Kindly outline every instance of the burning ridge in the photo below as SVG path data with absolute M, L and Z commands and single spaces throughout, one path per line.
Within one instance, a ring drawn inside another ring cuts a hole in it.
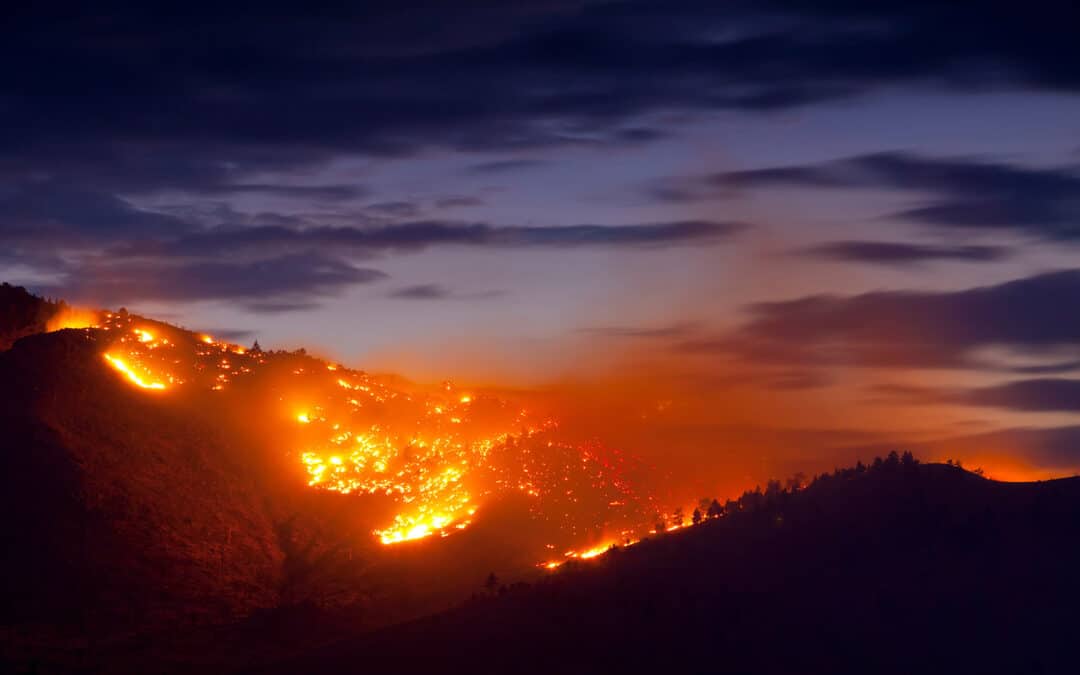
M 386 545 L 438 535 L 445 537 L 470 526 L 488 503 L 513 494 L 528 500 L 531 524 L 548 537 L 550 551 L 566 551 L 565 557 L 589 558 L 615 543 L 629 543 L 645 532 L 656 511 L 655 502 L 628 478 L 633 466 L 622 453 L 600 443 L 567 438 L 556 419 L 522 404 L 480 391 L 465 391 L 448 382 L 438 387 L 406 386 L 396 379 L 369 374 L 295 352 L 267 352 L 255 346 L 249 349 L 121 311 L 79 315 L 77 326 L 101 345 L 100 356 L 116 376 L 146 396 L 232 397 L 250 401 L 272 399 L 265 424 L 280 427 L 288 439 L 297 477 L 313 489 L 338 493 L 344 499 L 359 495 L 376 495 L 392 504 L 389 515 L 371 533 Z

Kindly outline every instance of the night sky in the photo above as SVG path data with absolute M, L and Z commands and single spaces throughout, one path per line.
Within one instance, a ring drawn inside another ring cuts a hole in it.
M 75 12 L 57 5 L 13 10 L 0 30 L 5 85 L 0 93 L 0 278 L 77 304 L 129 309 L 241 342 L 308 349 L 356 366 L 432 382 L 448 377 L 495 387 L 560 392 L 586 428 L 618 444 L 669 459 L 675 474 L 730 477 L 732 487 L 790 470 L 830 468 L 878 448 L 915 447 L 929 459 L 961 458 L 1001 479 L 1074 474 L 1080 463 L 1080 177 L 1080 12 L 1074 2 L 638 2 L 364 2 L 351 12 L 266 3 L 238 12 L 221 6 L 94 3 Z

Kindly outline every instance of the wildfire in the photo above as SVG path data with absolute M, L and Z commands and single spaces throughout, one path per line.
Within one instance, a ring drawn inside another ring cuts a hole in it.
M 280 418 L 266 418 L 267 425 L 280 424 L 310 488 L 388 501 L 394 506 L 389 517 L 371 531 L 376 540 L 387 545 L 453 533 L 468 528 L 484 505 L 497 496 L 515 493 L 524 497 L 533 518 L 559 530 L 568 544 L 603 529 L 645 522 L 656 507 L 638 495 L 626 476 L 626 459 L 617 451 L 596 443 L 577 443 L 561 437 L 558 421 L 492 396 L 460 391 L 448 382 L 436 389 L 406 388 L 363 372 L 295 353 L 262 353 L 121 313 L 104 315 L 98 332 L 108 344 L 102 355 L 117 372 L 139 389 L 158 391 L 181 386 L 192 392 L 226 392 L 239 380 L 268 384 L 281 398 Z M 570 556 L 587 561 L 610 549 L 611 541 Z

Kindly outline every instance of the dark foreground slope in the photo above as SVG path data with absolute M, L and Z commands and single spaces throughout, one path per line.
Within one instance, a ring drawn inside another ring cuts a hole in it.
M 317 651 L 268 672 L 596 673 L 605 672 L 699 673 L 1009 673 L 1076 672 L 1080 665 L 1075 633 L 1080 622 L 1080 478 L 1029 484 L 1000 484 L 945 465 L 887 466 L 878 470 L 831 477 L 797 493 L 762 498 L 760 506 L 606 555 L 594 564 L 565 570 L 545 582 L 472 601 L 456 610 Z

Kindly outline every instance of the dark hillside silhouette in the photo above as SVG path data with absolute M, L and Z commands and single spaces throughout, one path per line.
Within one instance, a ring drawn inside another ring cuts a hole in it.
M 267 672 L 566 673 L 1022 673 L 1077 672 L 1075 631 L 1080 591 L 1080 478 L 1025 484 L 998 484 L 953 466 L 916 464 L 912 458 L 891 456 L 872 465 L 839 471 L 796 491 L 750 492 L 722 517 L 609 554 L 593 564 L 570 566 L 549 580 L 495 597 L 481 597 L 455 610 L 326 649 Z

